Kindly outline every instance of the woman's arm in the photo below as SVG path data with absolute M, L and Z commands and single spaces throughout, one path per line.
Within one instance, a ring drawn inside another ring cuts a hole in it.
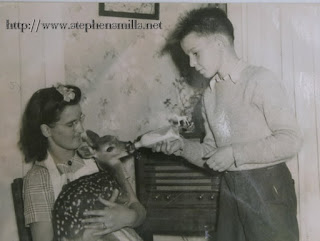
M 34 165 L 24 178 L 23 187 L 24 212 L 25 220 L 26 224 L 30 226 L 33 241 L 53 241 L 53 229 L 51 219 L 51 212 L 54 201 L 54 195 L 52 191 L 50 176 L 48 170 L 42 166 Z
M 131 227 L 136 227 L 142 224 L 146 216 L 146 211 L 143 205 L 138 201 L 133 203 L 129 206 L 130 208 L 130 209 L 134 210 L 136 215 L 132 224 L 131 223 Z
M 30 224 L 30 227 L 33 241 L 52 241 L 53 239 L 53 232 L 52 223 L 50 222 L 38 222 Z

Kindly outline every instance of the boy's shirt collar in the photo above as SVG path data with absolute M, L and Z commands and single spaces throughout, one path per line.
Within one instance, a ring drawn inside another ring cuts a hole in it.
M 216 76 L 215 74 L 213 77 L 210 81 L 209 85 L 211 90 L 213 90 L 216 82 L 225 81 L 231 80 L 235 85 L 237 82 L 237 80 L 239 80 L 242 70 L 247 66 L 247 63 L 244 61 L 240 59 L 237 64 L 236 64 L 231 72 L 223 77 L 222 79 L 217 72 Z

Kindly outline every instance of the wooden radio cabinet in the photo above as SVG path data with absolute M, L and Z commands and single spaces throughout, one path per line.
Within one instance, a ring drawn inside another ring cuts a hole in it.
M 184 158 L 171 155 L 170 156 L 160 153 L 155 153 L 148 149 L 144 148 L 138 151 L 140 152 L 139 157 L 135 158 L 136 178 L 136 187 L 137 195 L 140 201 L 145 207 L 147 211 L 147 216 L 145 222 L 137 230 L 145 241 L 153 241 L 153 234 L 175 235 L 182 236 L 207 236 L 209 240 L 214 240 L 214 232 L 217 214 L 217 203 L 219 192 L 220 177 L 218 173 L 208 169 L 199 168 L 189 163 Z

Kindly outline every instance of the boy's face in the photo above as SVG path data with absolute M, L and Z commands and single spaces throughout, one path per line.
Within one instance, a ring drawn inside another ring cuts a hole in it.
M 206 78 L 211 78 L 218 72 L 221 67 L 222 63 L 222 53 L 221 42 L 217 40 L 216 36 L 212 34 L 206 35 L 200 35 L 194 32 L 192 32 L 185 37 L 184 37 L 180 43 L 183 50 L 189 57 L 189 62 L 190 66 L 195 68 L 198 72 Z

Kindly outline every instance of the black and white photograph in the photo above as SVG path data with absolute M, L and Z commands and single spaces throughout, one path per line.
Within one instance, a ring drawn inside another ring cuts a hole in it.
M 1 1 L 0 6 L 0 170 L 0 240 L 15 241 L 301 241 L 318 241 L 320 236 L 319 222 L 320 208 L 320 2 L 268 2 L 160 1 L 156 2 L 128 1 Z

